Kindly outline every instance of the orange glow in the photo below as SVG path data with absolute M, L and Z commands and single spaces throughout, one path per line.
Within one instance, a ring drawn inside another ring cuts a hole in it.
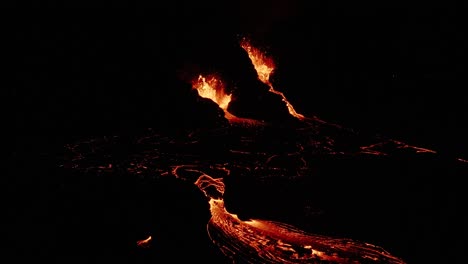
M 331 263 L 386 263 L 401 264 L 405 262 L 386 251 L 382 248 L 374 245 L 344 238 L 336 238 L 308 233 L 293 226 L 278 222 L 256 219 L 243 221 L 235 214 L 230 213 L 226 210 L 223 198 L 225 186 L 222 178 L 214 178 L 200 171 L 201 176 L 196 180 L 195 184 L 205 195 L 209 200 L 211 218 L 207 226 L 208 234 L 213 243 L 218 246 L 227 257 L 247 263 L 320 263 L 324 262 Z
M 264 55 L 258 48 L 252 47 L 250 43 L 245 39 L 243 39 L 240 44 L 242 48 L 246 51 L 258 75 L 259 80 L 268 85 L 271 85 L 269 80 L 271 75 L 275 68 L 274 63 L 272 59 Z
M 399 147 L 396 148 L 405 149 L 412 149 L 417 153 L 431 153 L 436 154 L 436 151 L 429 149 L 420 147 L 412 146 L 403 142 L 395 140 L 390 140 Z
M 231 94 L 226 94 L 223 82 L 218 77 L 214 75 L 210 75 L 206 77 L 200 75 L 197 79 L 192 82 L 192 87 L 198 91 L 199 96 L 210 99 L 217 104 L 223 110 L 225 114 L 225 118 L 229 120 L 230 123 L 245 125 L 258 125 L 262 123 L 258 121 L 251 119 L 238 117 L 232 114 L 227 110 L 228 106 L 231 101 Z
M 304 119 L 304 115 L 297 113 L 291 103 L 287 100 L 285 96 L 282 92 L 276 91 L 270 81 L 270 77 L 274 70 L 275 66 L 273 60 L 258 49 L 252 46 L 249 41 L 244 38 L 240 44 L 242 48 L 246 51 L 257 73 L 259 80 L 270 87 L 269 91 L 276 94 L 281 96 L 283 101 L 286 105 L 290 114 L 295 117 L 299 119 Z
M 226 113 L 228 105 L 231 100 L 231 95 L 225 93 L 225 89 L 223 84 L 220 79 L 213 75 L 206 77 L 200 75 L 192 84 L 195 89 L 197 89 L 199 96 L 210 99 L 220 106 Z
M 433 150 L 425 148 L 413 146 L 400 141 L 394 140 L 387 140 L 389 141 L 384 141 L 366 146 L 361 146 L 360 148 L 362 152 L 363 153 L 367 154 L 384 156 L 388 155 L 385 151 L 385 149 L 400 149 L 411 150 L 415 152 L 416 153 L 429 153 L 436 154 L 437 152 Z
M 152 236 L 149 236 L 149 237 L 143 240 L 141 240 L 137 241 L 137 246 L 144 248 L 148 248 L 150 245 L 150 241 L 152 240 Z

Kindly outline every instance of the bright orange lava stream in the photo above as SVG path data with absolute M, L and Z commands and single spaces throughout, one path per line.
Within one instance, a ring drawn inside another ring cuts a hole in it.
M 304 119 L 304 115 L 297 113 L 292 105 L 286 98 L 284 94 L 274 89 L 270 81 L 270 77 L 275 68 L 274 63 L 272 59 L 268 57 L 258 49 L 252 46 L 249 41 L 244 38 L 240 44 L 242 48 L 246 51 L 257 73 L 258 77 L 260 81 L 269 86 L 269 91 L 276 94 L 281 96 L 287 107 L 290 114 L 295 117 L 299 119 Z
M 148 248 L 150 245 L 150 241 L 152 240 L 152 236 L 149 236 L 149 237 L 143 240 L 141 240 L 137 241 L 137 246 L 144 248 Z
M 289 225 L 277 222 L 256 219 L 245 221 L 240 220 L 237 215 L 229 213 L 225 208 L 223 197 L 225 186 L 222 178 L 213 178 L 203 173 L 195 183 L 209 200 L 211 214 L 212 216 L 207 227 L 210 238 L 221 250 L 224 254 L 232 259 L 236 263 L 346 263 L 389 263 L 400 264 L 405 262 L 398 258 L 393 256 L 382 248 L 374 245 L 349 239 L 335 238 L 308 233 Z

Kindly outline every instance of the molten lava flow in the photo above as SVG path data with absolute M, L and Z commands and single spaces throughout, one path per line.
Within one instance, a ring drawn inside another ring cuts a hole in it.
M 137 246 L 144 248 L 148 248 L 150 245 L 150 241 L 152 240 L 152 236 L 149 236 L 149 237 L 143 240 L 141 240 L 137 241 Z
M 225 89 L 223 84 L 220 79 L 212 75 L 207 77 L 202 77 L 204 76 L 200 75 L 192 84 L 195 89 L 197 89 L 199 96 L 210 99 L 216 103 L 226 114 L 228 114 L 227 109 L 228 105 L 231 100 L 231 95 L 225 93 Z
M 211 215 L 212 215 L 207 228 L 211 239 L 221 250 L 227 256 L 235 262 L 244 263 L 363 263 L 406 263 L 400 259 L 393 256 L 382 248 L 371 244 L 345 239 L 334 238 L 308 233 L 289 225 L 277 222 L 253 219 L 246 221 L 240 220 L 237 215 L 229 213 L 225 208 L 223 197 L 225 186 L 222 178 L 213 178 L 203 173 L 195 183 L 209 200 Z
M 246 51 L 257 73 L 259 80 L 270 87 L 269 91 L 276 94 L 281 96 L 287 107 L 290 114 L 295 117 L 302 120 L 305 117 L 301 114 L 297 113 L 291 103 L 287 100 L 285 96 L 282 92 L 276 91 L 270 81 L 270 77 L 275 68 L 275 66 L 272 59 L 266 56 L 258 49 L 254 47 L 245 39 L 240 42 L 242 48 Z

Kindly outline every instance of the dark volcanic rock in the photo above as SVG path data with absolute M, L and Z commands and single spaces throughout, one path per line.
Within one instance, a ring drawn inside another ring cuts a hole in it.
M 271 122 L 283 122 L 292 118 L 292 116 L 288 113 L 286 105 L 282 100 L 281 96 L 268 91 L 268 86 L 259 81 L 255 81 L 247 84 L 243 87 L 236 90 L 233 94 L 233 99 L 230 104 L 228 110 L 233 114 L 239 117 L 249 118 Z

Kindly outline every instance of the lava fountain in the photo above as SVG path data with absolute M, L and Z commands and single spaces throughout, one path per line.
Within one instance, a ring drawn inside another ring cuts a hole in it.
M 218 76 L 213 74 L 205 77 L 203 75 L 199 75 L 196 79 L 192 81 L 192 87 L 197 90 L 200 97 L 206 98 L 211 100 L 214 102 L 224 111 L 225 117 L 227 119 L 232 123 L 236 123 L 252 125 L 258 125 L 261 123 L 259 121 L 251 119 L 238 117 L 229 112 L 227 109 L 231 100 L 232 95 L 227 93 L 224 84 Z
M 242 48 L 246 51 L 257 73 L 259 80 L 265 84 L 269 86 L 269 91 L 282 97 L 282 101 L 286 104 L 288 110 L 291 115 L 301 120 L 305 118 L 302 114 L 297 113 L 293 106 L 287 99 L 283 93 L 278 91 L 274 89 L 272 84 L 270 81 L 270 77 L 276 67 L 272 59 L 264 54 L 261 50 L 252 46 L 250 42 L 243 37 L 240 44 Z
M 236 117 L 227 110 L 228 106 L 231 101 L 231 94 L 226 93 L 224 84 L 218 76 L 213 74 L 208 76 L 199 75 L 196 79 L 192 81 L 192 87 L 198 91 L 199 96 L 210 99 L 216 103 L 224 112 L 227 119 L 232 122 L 249 123 L 256 123 L 256 121 L 254 120 Z M 239 45 L 246 51 L 257 73 L 258 79 L 269 87 L 269 92 L 279 95 L 284 103 L 285 103 L 289 113 L 296 118 L 303 120 L 305 119 L 304 115 L 297 113 L 292 104 L 289 102 L 284 94 L 274 89 L 273 85 L 270 81 L 270 77 L 275 68 L 272 58 L 268 57 L 259 49 L 254 47 L 244 38 Z
M 229 103 L 231 100 L 231 94 L 227 94 L 225 91 L 224 85 L 220 79 L 216 76 L 212 75 L 205 77 L 201 75 L 192 83 L 194 88 L 198 91 L 199 96 L 205 98 L 210 99 L 216 103 L 227 115 L 228 113 L 227 108 Z

